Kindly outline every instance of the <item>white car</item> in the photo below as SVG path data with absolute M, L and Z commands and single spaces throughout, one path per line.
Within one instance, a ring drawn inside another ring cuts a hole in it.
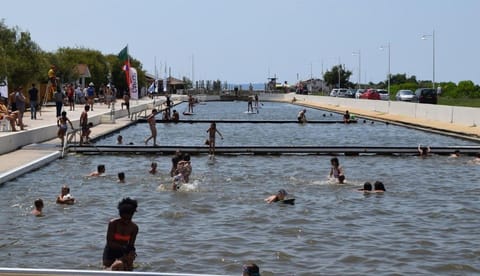
M 377 91 L 380 95 L 380 99 L 383 100 L 390 100 L 390 96 L 387 90 L 382 89 L 378 89 Z
M 358 99 L 359 99 L 361 94 L 362 94 L 367 90 L 363 89 L 357 89 L 356 93 L 355 94 L 355 98 Z
M 335 97 L 345 97 L 346 95 L 347 89 L 343 88 L 339 88 L 341 89 L 332 89 L 331 94 L 330 92 L 330 96 Z

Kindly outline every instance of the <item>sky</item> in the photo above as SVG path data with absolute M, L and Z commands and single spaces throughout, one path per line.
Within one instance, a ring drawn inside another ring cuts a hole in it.
M 172 76 L 225 81 L 229 83 L 265 83 L 268 77 L 277 77 L 279 82 L 295 83 L 298 79 L 321 78 L 322 73 L 340 63 L 353 73 L 350 81 L 357 83 L 359 76 L 362 83 L 384 81 L 388 73 L 414 75 L 420 80 L 431 80 L 435 69 L 435 82 L 471 80 L 480 85 L 480 52 L 478 48 L 480 41 L 477 16 L 480 9 L 480 1 L 472 0 L 254 0 L 88 0 L 77 1 L 53 0 L 34 1 L 27 0 L 2 1 L 0 16 L 8 27 L 17 27 L 21 30 L 30 32 L 32 39 L 45 51 L 53 52 L 62 47 L 80 47 L 98 50 L 105 54 L 116 54 L 128 44 L 130 56 L 142 62 L 144 70 L 152 74 L 164 75 L 166 65 L 170 68 Z M 435 47 L 435 67 L 433 61 Z

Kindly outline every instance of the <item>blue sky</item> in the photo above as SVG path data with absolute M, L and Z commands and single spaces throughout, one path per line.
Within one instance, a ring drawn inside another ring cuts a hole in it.
M 8 27 L 18 26 L 22 31 L 28 31 L 43 50 L 54 51 L 60 47 L 84 47 L 99 50 L 104 54 L 117 53 L 128 43 L 131 55 L 142 62 L 145 70 L 155 73 L 155 58 L 157 67 L 167 63 L 175 77 L 185 76 L 196 79 L 218 79 L 232 83 L 265 82 L 268 76 L 277 76 L 281 82 L 295 83 L 298 78 L 320 77 L 322 72 L 340 62 L 353 72 L 351 82 L 358 82 L 359 58 L 351 53 L 361 51 L 361 83 L 383 81 L 388 73 L 388 50 L 381 51 L 379 47 L 390 42 L 391 72 L 417 76 L 418 80 L 432 80 L 432 67 L 433 41 L 430 36 L 425 40 L 421 39 L 422 35 L 435 33 L 436 82 L 470 80 L 480 84 L 480 52 L 478 48 L 480 37 L 477 30 L 480 1 L 472 0 L 406 0 L 398 1 L 376 0 L 232 0 L 175 0 L 166 1 L 84 0 L 80 1 L 46 0 L 42 1 L 17 0 L 3 1 L 0 16 Z M 195 64 L 192 71 L 192 56 Z

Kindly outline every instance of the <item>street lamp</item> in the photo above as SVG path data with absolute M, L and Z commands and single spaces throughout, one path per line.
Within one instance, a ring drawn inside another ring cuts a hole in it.
M 388 79 L 387 77 L 388 83 L 388 93 L 390 96 L 390 82 L 391 78 L 390 61 L 391 60 L 390 57 L 390 42 L 388 42 L 388 44 L 384 46 L 382 46 L 381 45 L 380 50 L 384 50 L 386 47 L 388 50 Z
M 435 30 L 433 30 L 432 34 L 428 34 L 422 35 L 421 39 L 423 40 L 427 40 L 430 36 L 432 39 L 432 45 L 433 51 L 432 49 L 433 55 L 432 61 L 433 67 L 433 74 L 432 83 L 434 90 L 435 88 Z
M 352 52 L 353 57 L 354 56 L 358 56 L 358 65 L 359 67 L 358 72 L 359 70 L 358 77 L 358 85 L 357 83 L 358 89 L 360 89 L 361 77 L 361 54 L 360 50 L 357 52 Z

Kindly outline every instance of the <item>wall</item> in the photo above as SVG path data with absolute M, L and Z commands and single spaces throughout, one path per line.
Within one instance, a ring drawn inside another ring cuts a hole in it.
M 294 96 L 298 102 L 306 102 L 323 105 L 331 105 L 335 107 L 353 108 L 390 114 L 399 115 L 421 119 L 461 125 L 468 126 L 480 126 L 480 108 L 424 104 L 394 101 L 366 100 L 362 99 L 342 98 L 323 96 L 300 95 L 294 94 L 262 94 L 261 99 L 276 101 L 286 101 L 291 102 Z

